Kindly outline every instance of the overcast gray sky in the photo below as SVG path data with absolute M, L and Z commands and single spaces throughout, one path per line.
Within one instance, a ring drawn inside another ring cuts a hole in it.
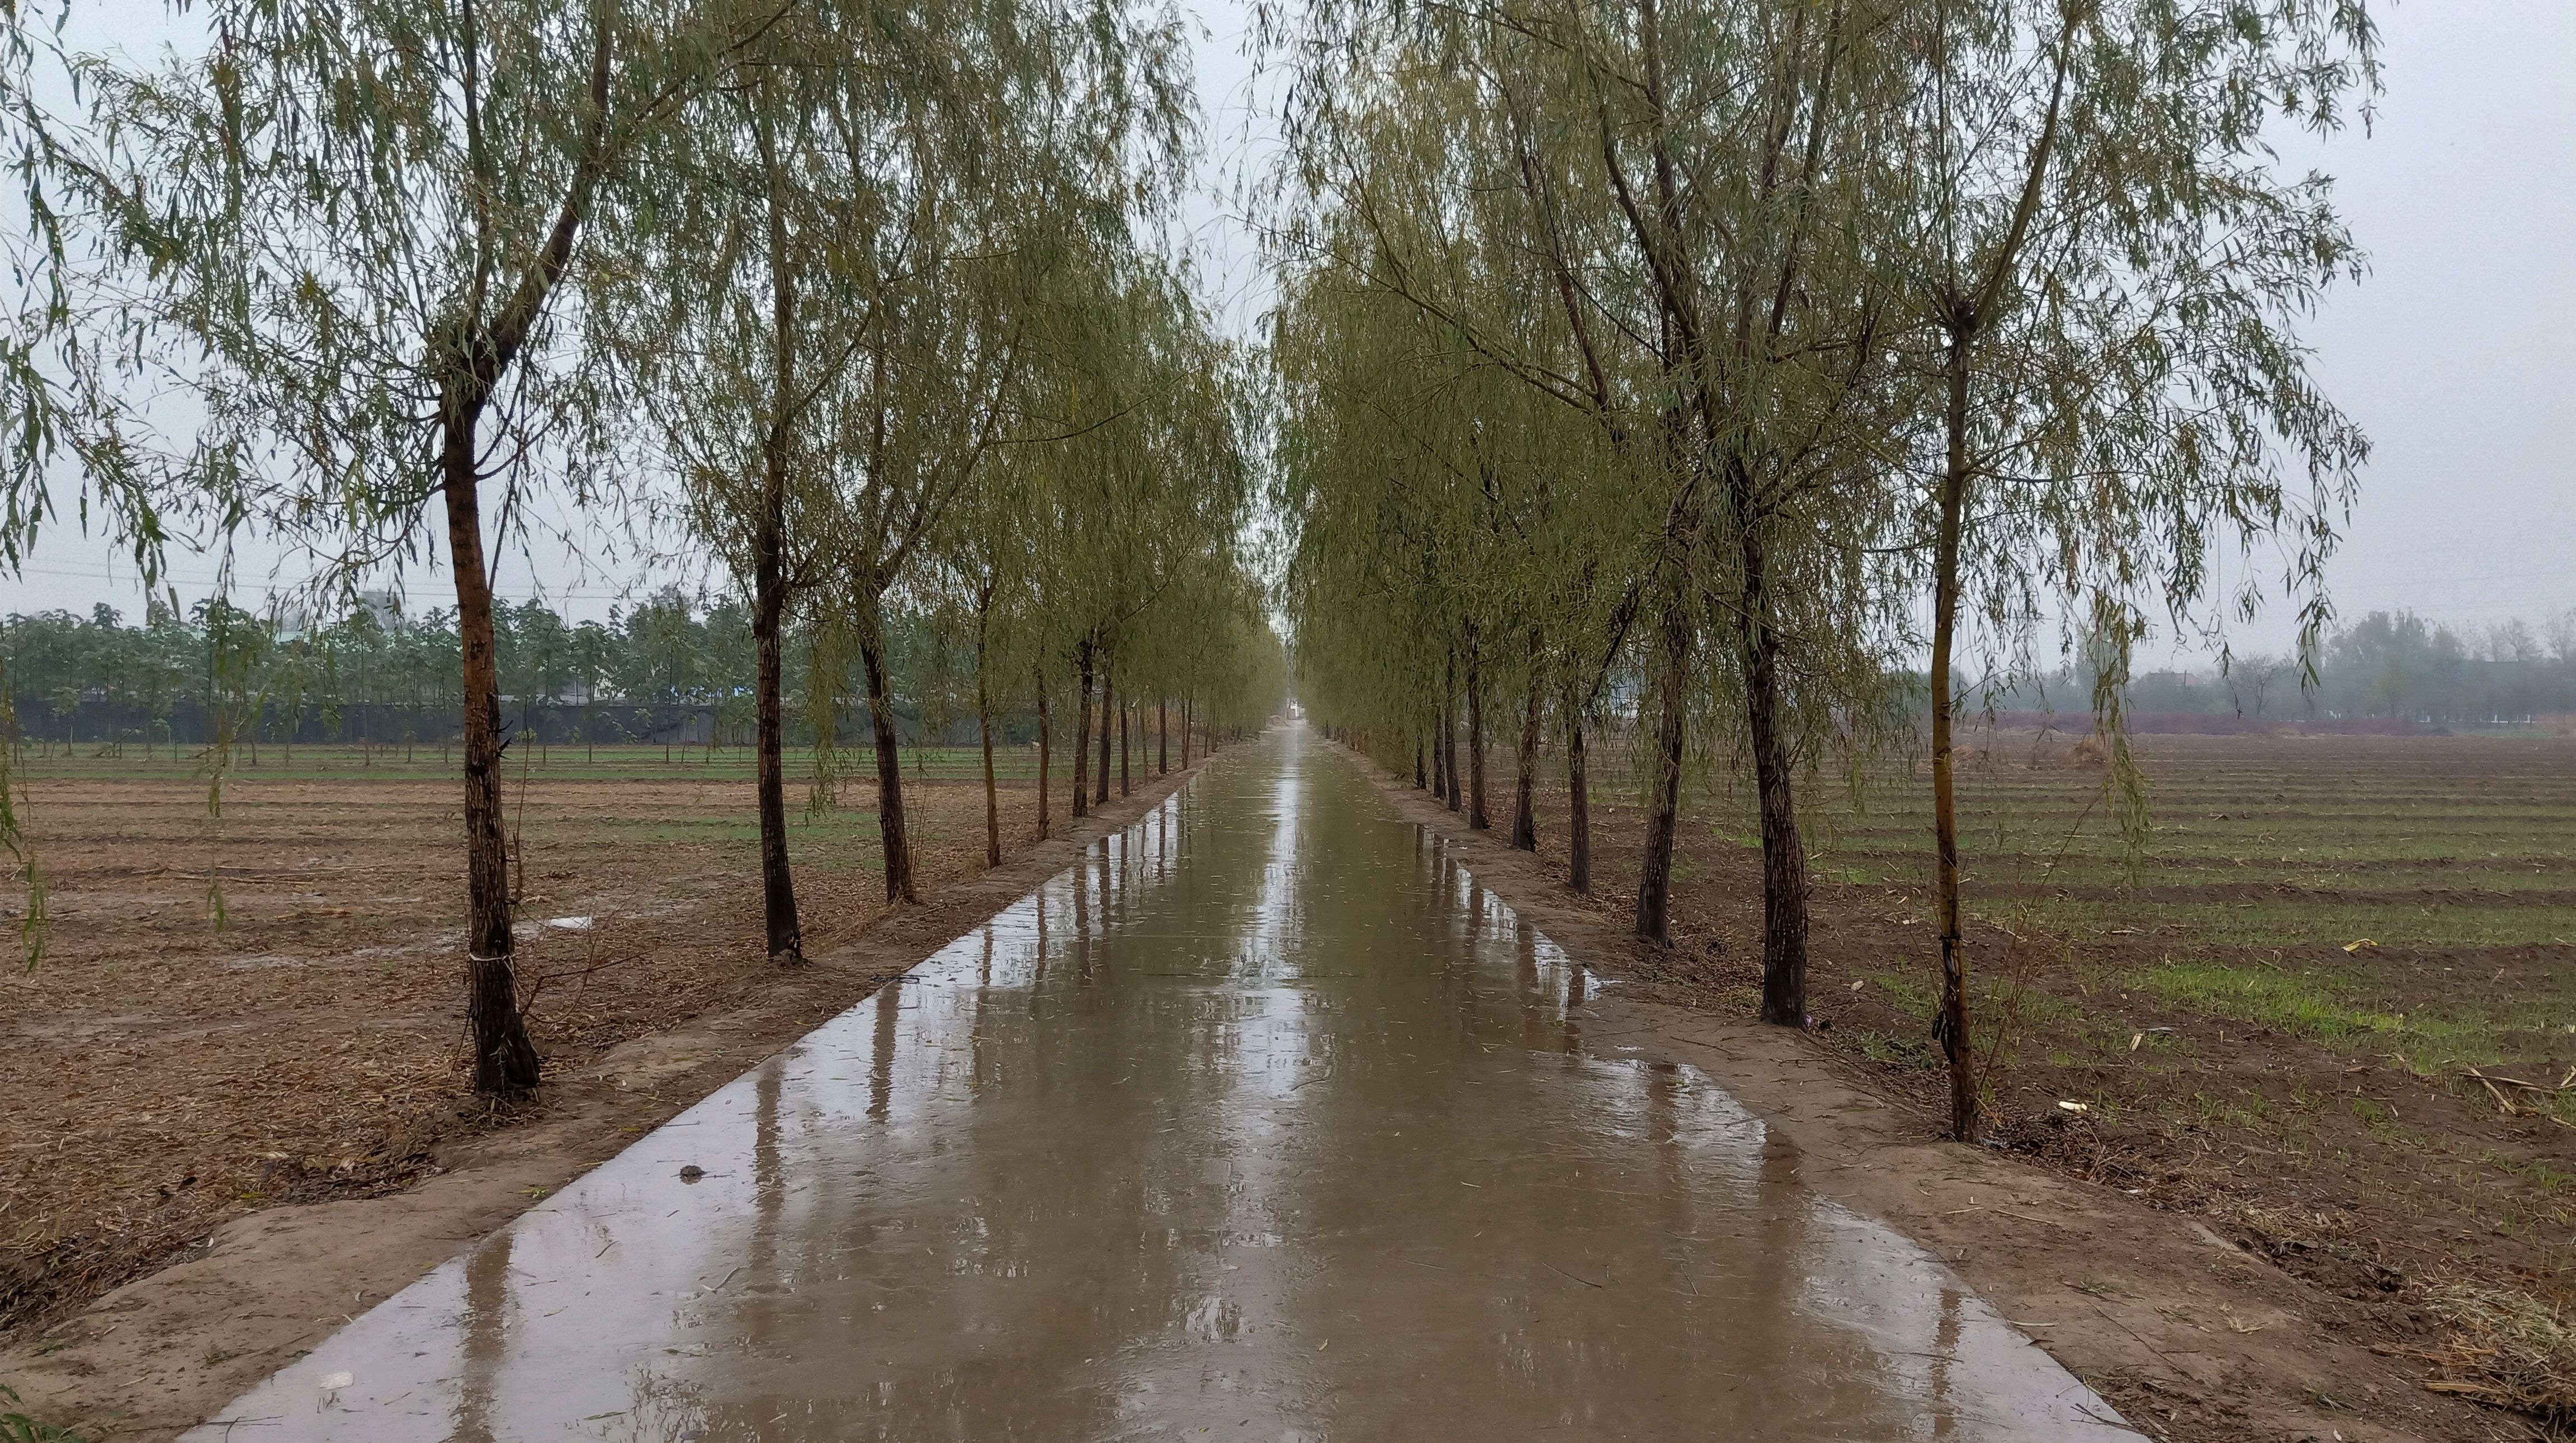
M 2576 405 L 2576 0 L 2412 0 L 2375 6 L 2385 41 L 2387 91 L 2370 135 L 2352 130 L 2289 157 L 2337 176 L 2339 203 L 2373 258 L 2368 279 L 2337 291 L 2309 329 L 2326 391 L 2368 429 L 2375 447 L 2344 545 L 2328 574 L 2335 603 L 2346 616 L 2407 607 L 2439 620 L 2476 626 L 2576 609 L 2576 465 L 2560 432 Z M 1244 3 L 1190 5 L 1199 25 L 1200 100 L 1208 113 L 1209 166 L 1184 226 L 1211 290 L 1238 333 L 1252 328 L 1270 295 L 1237 200 L 1240 176 L 1270 153 L 1274 88 L 1255 84 Z M 132 578 L 103 545 L 57 528 L 21 578 L 0 578 L 0 610 L 139 604 Z M 507 557 L 497 581 L 510 596 L 543 589 L 583 616 L 604 613 L 620 589 L 602 576 L 579 577 L 547 547 L 537 560 Z M 2278 650 L 2290 643 L 2292 619 L 2278 607 L 2232 636 L 2239 649 Z M 173 571 L 184 599 L 204 595 L 216 569 L 211 559 L 180 557 Z M 257 585 L 276 558 L 246 555 L 243 580 Z
M 2333 297 L 2310 331 L 2326 391 L 2367 428 L 2375 446 L 2344 547 L 2328 575 L 2338 608 L 2348 616 L 2404 606 L 2446 621 L 2480 624 L 2576 608 L 2576 555 L 2570 555 L 2571 522 L 2576 522 L 2576 466 L 2563 432 L 2576 412 L 2576 5 L 2564 0 L 2415 0 L 2380 12 L 2388 60 L 2387 93 L 2370 136 L 2351 131 L 2316 148 L 2319 166 L 2339 179 L 2339 201 L 2373 259 L 2370 277 Z M 2290 621 L 2278 615 L 2246 630 L 2246 641 L 2275 649 L 2288 641 Z

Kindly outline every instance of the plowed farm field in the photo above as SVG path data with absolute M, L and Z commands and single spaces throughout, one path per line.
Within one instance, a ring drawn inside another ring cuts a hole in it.
M 405 1186 L 431 1168 L 436 1143 L 511 1122 L 463 1090 L 460 957 L 464 914 L 458 780 L 436 751 L 270 750 L 224 779 L 218 813 L 197 763 L 168 757 L 30 756 L 19 768 L 47 921 L 43 956 L 0 963 L 0 1324 L 37 1322 L 192 1245 L 223 1217 L 270 1203 L 364 1196 Z M 743 756 L 654 748 L 558 749 L 514 767 L 508 788 L 523 990 L 550 1073 L 754 994 L 778 975 L 763 953 L 750 765 Z M 809 956 L 865 930 L 884 910 L 872 769 L 819 811 L 791 806 L 793 854 Z M 926 893 L 983 866 L 983 789 L 970 752 L 906 753 L 907 802 Z M 1003 756 L 1005 848 L 1017 852 L 1035 840 L 1034 752 Z M 15 941 L 27 897 L 10 896 Z
M 2576 740 L 2556 737 L 2139 737 L 2150 827 L 2124 834 L 2100 763 L 2059 738 L 1983 733 L 1965 757 L 1960 789 L 1971 969 L 1997 1146 L 2194 1217 L 2334 1299 L 2319 1325 L 2355 1334 L 2434 1385 L 2576 1427 Z M 1822 784 L 1809 793 L 1815 948 L 1809 995 L 1817 1039 L 1872 1089 L 1915 1106 L 1932 1133 L 1947 1102 L 1930 1024 L 1938 976 L 1931 906 L 1928 764 L 1873 766 L 1856 790 Z M 1686 826 L 1675 912 L 1679 945 L 1637 979 L 1642 993 L 1748 1013 L 1758 992 L 1761 875 L 1748 791 L 1721 763 Z M 1608 852 L 1604 897 L 1633 886 L 1638 814 L 1622 805 L 1594 825 Z

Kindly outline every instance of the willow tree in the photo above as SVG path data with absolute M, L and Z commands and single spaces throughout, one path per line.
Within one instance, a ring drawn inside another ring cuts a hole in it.
M 929 558 L 944 527 L 973 496 L 1001 448 L 1040 440 L 1025 392 L 1034 336 L 1072 278 L 1133 247 L 1132 226 L 1167 209 L 1187 154 L 1189 94 L 1177 71 L 1177 24 L 1168 13 L 1133 13 L 1121 5 L 994 0 L 899 15 L 872 6 L 817 10 L 805 34 L 775 36 L 776 61 L 789 78 L 764 84 L 738 133 L 758 165 L 762 197 L 776 184 L 792 217 L 759 260 L 769 319 L 752 323 L 769 341 L 762 411 L 779 440 L 763 452 L 760 487 L 705 492 L 722 513 L 795 535 L 816 605 L 855 638 L 873 735 L 887 898 L 916 900 L 889 664 L 886 603 Z M 795 493 L 793 529 L 772 497 Z
M 1021 420 L 933 541 L 936 566 L 925 578 L 935 606 L 952 615 L 969 635 L 985 800 L 987 865 L 999 865 L 1001 852 L 998 782 L 991 748 L 997 702 L 1016 693 L 1012 677 L 1030 677 L 1039 727 L 1038 822 L 1042 838 L 1049 830 L 1053 743 L 1048 660 L 1057 643 L 1068 568 L 1078 564 L 1059 546 L 1064 479 L 1081 468 L 1092 434 L 1123 419 L 1120 409 L 1097 405 L 1116 363 L 1097 349 L 1103 307 L 1112 305 L 1101 275 L 1087 267 L 1057 276 L 1042 305 L 1033 309 L 1018 386 Z
M 1184 269 L 1141 253 L 1114 269 L 1099 270 L 1081 303 L 1058 307 L 1046 341 L 1051 366 L 1061 378 L 1056 405 L 1067 440 L 1047 450 L 1039 565 L 1046 589 L 1043 605 L 1076 685 L 1073 811 L 1076 816 L 1107 796 L 1119 685 L 1152 687 L 1170 679 L 1171 636 L 1198 623 L 1176 607 L 1189 579 L 1206 569 L 1239 570 L 1237 543 L 1247 518 L 1250 473 L 1243 440 L 1241 362 L 1215 331 Z
M 1949 1060 L 1953 1135 L 1973 1141 L 1981 1108 L 1970 1031 L 1953 753 L 1954 661 L 1963 608 L 2008 642 L 2037 614 L 2070 614 L 2112 657 L 2096 674 L 2095 706 L 2133 786 L 2117 719 L 2127 651 L 2159 610 L 2185 635 L 2230 612 L 2251 617 L 2261 598 L 2256 567 L 2229 593 L 2211 597 L 2210 555 L 2280 542 L 2307 651 L 2327 617 L 2321 574 L 2366 443 L 2311 382 L 2294 327 L 2330 282 L 2358 271 L 2359 256 L 2321 177 L 2280 175 L 2264 133 L 2278 123 L 2331 128 L 2346 97 L 2375 85 L 2374 38 L 2363 7 L 1985 0 L 1908 13 L 1898 39 L 1919 60 L 1902 145 L 1885 152 L 1877 217 L 1894 231 L 1877 263 L 1904 282 L 1927 495 L 1920 503 L 1931 579 L 1930 693 L 1937 930 L 1943 987 L 1934 1031 Z
M 1035 666 L 1028 639 L 1038 628 L 1036 558 L 1044 539 L 1035 534 L 1034 494 L 1041 484 L 1044 450 L 1022 446 L 1002 453 L 964 506 L 960 507 L 939 546 L 935 588 L 971 632 L 973 684 L 985 808 L 985 862 L 991 868 L 1002 861 L 1001 821 L 993 742 L 997 698 L 1014 694 L 1010 679 Z M 1042 683 L 1037 704 L 1042 734 L 1037 804 L 1044 816 L 1052 737 L 1043 734 L 1049 722 Z
M 1452 784 L 1457 710 L 1456 664 L 1462 619 L 1471 611 L 1468 568 L 1456 545 L 1465 538 L 1450 423 L 1462 411 L 1456 377 L 1411 311 L 1347 275 L 1320 268 L 1288 277 L 1274 318 L 1271 348 L 1278 415 L 1274 432 L 1273 510 L 1290 522 L 1290 549 L 1283 593 L 1298 630 L 1299 691 L 1317 717 L 1365 743 L 1428 754 L 1435 794 L 1446 806 L 1464 807 L 1465 786 Z
M 1869 590 L 1845 550 L 1815 544 L 1821 536 L 1864 545 L 1887 513 L 1874 487 L 1853 484 L 1882 364 L 1881 296 L 1845 238 L 1863 199 L 1850 178 L 1880 137 L 1883 55 L 1868 6 L 1787 4 L 1672 9 L 1642 0 L 1631 10 L 1538 9 L 1568 37 L 1558 46 L 1525 46 L 1489 30 L 1527 101 L 1521 153 L 1552 265 L 1563 277 L 1577 265 L 1569 216 L 1579 195 L 1605 197 L 1616 218 L 1614 252 L 1643 282 L 1659 408 L 1631 437 L 1664 481 L 1665 566 L 1646 603 L 1653 618 L 1658 715 L 1647 850 L 1635 924 L 1641 937 L 1665 935 L 1697 609 L 1724 639 L 1756 785 L 1764 867 L 1763 1020 L 1804 1025 L 1808 881 L 1795 798 L 1800 718 L 1822 716 L 1854 681 L 1871 676 Z M 1590 123 L 1551 126 L 1546 117 L 1578 104 Z M 1585 327 L 1587 354 L 1608 342 L 1608 327 Z
M 1137 328 L 1132 389 L 1137 405 L 1117 423 L 1134 438 L 1126 453 L 1144 464 L 1130 469 L 1119 502 L 1135 509 L 1126 542 L 1094 560 L 1108 563 L 1100 576 L 1115 583 L 1114 635 L 1127 698 L 1150 746 L 1167 763 L 1172 712 L 1188 727 L 1193 695 L 1212 656 L 1229 656 L 1243 638 L 1216 621 L 1252 593 L 1254 562 L 1248 546 L 1252 493 L 1251 437 L 1258 425 L 1243 358 L 1192 297 L 1184 268 L 1167 272 L 1137 294 L 1144 324 Z
M 0 9 L 0 168 L 12 178 L 11 225 L 0 229 L 0 256 L 10 275 L 0 332 L 0 390 L 9 424 L 0 427 L 0 567 L 16 573 L 68 498 L 78 528 L 105 535 L 132 558 L 147 594 L 158 582 L 170 540 L 197 526 L 226 520 L 231 495 L 174 485 L 149 452 L 154 431 L 145 361 L 116 289 L 102 285 L 120 258 L 117 238 L 94 229 L 102 175 L 80 79 L 97 61 L 67 48 L 67 25 L 77 13 L 68 0 L 19 0 Z M 47 98 L 70 102 L 71 111 L 55 110 Z
M 159 476 L 172 491 L 216 498 L 226 521 L 258 523 L 314 548 L 343 586 L 372 569 L 420 564 L 443 543 L 460 627 L 467 921 L 464 945 L 476 1088 L 497 1093 L 532 1087 L 540 1065 L 518 1005 L 499 783 L 502 745 L 487 532 L 508 526 L 515 501 L 541 470 L 564 478 L 579 506 L 602 501 L 590 462 L 610 450 L 598 373 L 561 321 L 563 293 L 582 279 L 586 232 L 608 197 L 636 184 L 653 136 L 715 84 L 794 0 L 557 5 L 497 0 L 358 0 L 283 7 L 243 0 L 192 7 L 211 40 L 203 52 L 138 66 L 93 56 L 79 61 L 86 126 L 47 161 L 59 191 L 121 266 L 111 321 L 198 403 L 204 424 L 162 458 Z
M 818 6 L 784 18 L 757 46 L 758 65 L 743 83 L 709 100 L 666 136 L 660 171 L 677 183 L 637 202 L 622 228 L 619 264 L 606 268 L 614 294 L 596 311 L 610 352 L 623 361 L 679 483 L 680 514 L 749 589 L 755 653 L 755 786 L 766 947 L 773 961 L 802 962 L 802 935 L 788 853 L 784 793 L 784 631 L 790 601 L 820 581 L 810 465 L 811 424 L 852 355 L 829 324 L 850 309 L 851 278 L 829 252 L 845 218 L 835 210 L 873 202 L 862 176 L 846 173 L 829 124 L 851 97 L 836 83 L 852 65 L 841 25 L 854 17 Z
M 781 636 L 792 597 L 811 597 L 831 634 L 855 640 L 874 734 L 888 899 L 913 899 L 883 608 L 1014 424 L 1020 339 L 1063 257 L 1118 240 L 1130 200 L 1169 188 L 1163 176 L 1124 169 L 1178 164 L 1167 36 L 1113 8 L 971 0 L 902 15 L 856 0 L 811 0 L 761 37 L 751 78 L 707 102 L 669 140 L 670 192 L 638 198 L 627 232 L 638 240 L 617 271 L 630 293 L 602 312 L 611 343 L 634 364 L 695 531 L 717 547 L 750 593 L 757 652 L 758 811 L 769 952 L 793 960 L 801 947 L 785 834 Z
M 68 48 L 66 26 L 77 13 L 69 0 L 22 0 L 0 8 L 0 166 L 13 180 L 11 225 L 0 229 L 0 259 L 10 275 L 0 332 L 0 543 L 0 570 L 16 577 L 68 498 L 73 520 L 83 534 L 102 534 L 132 558 L 147 597 L 158 583 L 170 542 L 200 528 L 219 529 L 237 514 L 230 494 L 171 483 L 146 444 L 155 433 L 147 368 L 116 289 L 100 287 L 99 267 L 117 269 L 119 246 L 91 228 L 96 162 L 77 77 L 94 62 Z M 11 750 L 0 747 L 0 849 L 9 853 L 27 895 L 18 930 L 27 967 L 40 964 L 49 934 L 46 889 L 22 812 L 24 801 Z M 70 112 L 53 109 L 49 96 L 70 101 Z
M 1583 415 L 1596 427 L 1635 509 L 1649 514 L 1646 553 L 1595 614 L 1622 639 L 1632 619 L 1646 623 L 1655 711 L 1646 841 L 1634 921 L 1639 936 L 1664 941 L 1685 755 L 1707 677 L 1733 692 L 1760 799 L 1765 877 L 1764 1018 L 1803 1024 L 1807 880 L 1793 786 L 1811 737 L 1878 674 L 1888 613 L 1864 559 L 1892 516 L 1884 488 L 1866 484 L 1874 408 L 1883 404 L 1883 307 L 1852 245 L 1859 167 L 1884 137 L 1890 61 L 1871 7 L 1790 3 L 1688 8 L 1517 0 L 1401 14 L 1367 0 L 1311 6 L 1295 40 L 1301 108 L 1292 116 L 1291 192 L 1314 217 L 1296 243 L 1435 318 L 1481 361 Z M 1722 657 L 1701 656 L 1706 630 L 1731 641 Z M 1555 312 L 1543 333 L 1528 318 Z
M 889 668 L 886 598 L 926 550 L 927 539 L 972 484 L 1008 425 L 1018 334 L 994 293 L 971 311 L 925 285 L 870 329 L 875 345 L 851 404 L 851 429 L 832 440 L 826 526 L 817 541 L 831 574 L 824 600 L 856 635 L 876 763 L 880 841 L 887 901 L 919 900 L 902 792 L 899 740 Z M 945 241 L 973 246 L 994 242 L 951 234 Z M 955 284 L 958 270 L 933 265 Z
M 1554 676 L 1586 673 L 1557 654 L 1592 651 L 1579 554 L 1598 580 L 1604 532 L 1624 528 L 1602 504 L 1601 467 L 1573 413 L 1480 361 L 1453 326 L 1360 279 L 1325 265 L 1291 278 L 1274 320 L 1273 359 L 1279 378 L 1274 510 L 1292 520 L 1287 596 L 1298 624 L 1301 688 L 1320 716 L 1366 743 L 1390 766 L 1427 762 L 1441 799 L 1486 822 L 1484 738 L 1511 738 L 1515 760 L 1513 844 L 1536 848 L 1534 782 L 1540 729 Z M 1510 271 L 1459 249 L 1443 259 L 1496 289 L 1495 308 L 1549 317 L 1523 271 L 1517 300 Z M 1450 776 L 1462 700 L 1468 753 Z

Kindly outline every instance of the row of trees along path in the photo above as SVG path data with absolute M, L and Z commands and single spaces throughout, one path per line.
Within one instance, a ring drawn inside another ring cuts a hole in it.
M 146 63 L 79 49 L 83 29 L 41 0 L 0 20 L 0 120 L 30 225 L 13 242 L 27 278 L 0 363 L 25 415 L 0 442 L 0 561 L 20 565 L 53 512 L 48 477 L 78 476 L 80 513 L 125 540 L 150 584 L 174 535 L 211 545 L 247 528 L 305 547 L 324 563 L 312 603 L 352 600 L 358 583 L 441 557 L 452 583 L 463 722 L 465 960 L 475 1087 L 500 1094 L 534 1087 L 541 1063 L 521 1013 L 502 818 L 503 713 L 490 548 L 528 536 L 536 486 L 651 537 L 683 533 L 721 559 L 746 596 L 755 644 L 760 854 L 769 952 L 785 964 L 803 955 L 787 846 L 783 731 L 790 635 L 804 635 L 820 796 L 837 784 L 841 678 L 855 672 L 871 735 L 888 899 L 916 899 L 887 657 L 890 609 L 971 616 L 991 861 L 1000 853 L 989 735 L 995 707 L 1029 697 L 1040 715 L 1043 831 L 1051 691 L 1074 682 L 1075 814 L 1105 795 L 1106 769 L 1086 797 L 1085 745 L 1130 696 L 1168 699 L 1208 737 L 1266 714 L 1285 667 L 1242 542 L 1252 498 L 1245 357 L 1218 336 L 1163 237 L 1197 144 L 1179 17 L 1090 0 L 950 0 L 903 15 L 850 0 L 330 0 L 285 7 L 235 0 L 186 7 L 193 37 Z
M 2312 640 L 2329 615 L 2319 582 L 2366 442 L 2311 384 L 2295 323 L 2361 260 L 2319 177 L 2282 168 L 2267 140 L 2295 128 L 2329 129 L 2376 92 L 2373 31 L 2364 6 L 2152 0 L 1750 0 L 1483 0 L 1426 8 L 1369 0 L 1265 11 L 1265 39 L 1291 73 L 1285 147 L 1264 196 L 1278 275 L 1275 510 L 1294 524 L 1286 588 L 1301 694 L 1316 714 L 1488 824 L 1487 736 L 1515 745 L 1514 844 L 1536 846 L 1530 798 L 1543 731 L 1562 738 L 1574 886 L 1591 887 L 1586 736 L 1634 701 L 1647 823 L 1634 930 L 1665 941 L 1682 784 L 1696 747 L 1741 758 L 1758 799 L 1764 902 L 1761 1017 L 1804 1023 L 1809 894 L 1797 796 L 1824 767 L 1930 730 L 1940 1010 L 1957 1137 L 1977 1136 L 1979 1104 L 1958 857 L 1952 724 L 1968 693 L 2031 673 L 2050 625 L 2085 655 L 2124 824 L 2144 825 L 2118 715 L 2130 648 L 2158 620 L 2190 636 L 2282 589 Z

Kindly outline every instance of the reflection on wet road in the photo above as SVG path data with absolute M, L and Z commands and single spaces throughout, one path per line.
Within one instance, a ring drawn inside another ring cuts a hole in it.
M 927 1440 L 1910 1439 L 2127 1439 L 2108 1408 L 1910 1245 L 1805 1191 L 1793 1155 L 1706 1078 L 1586 1040 L 1566 958 L 1452 864 L 1438 840 L 1394 818 L 1355 772 L 1294 726 L 1269 735 L 992 921 L 346 1329 L 223 1414 L 255 1440 Z

